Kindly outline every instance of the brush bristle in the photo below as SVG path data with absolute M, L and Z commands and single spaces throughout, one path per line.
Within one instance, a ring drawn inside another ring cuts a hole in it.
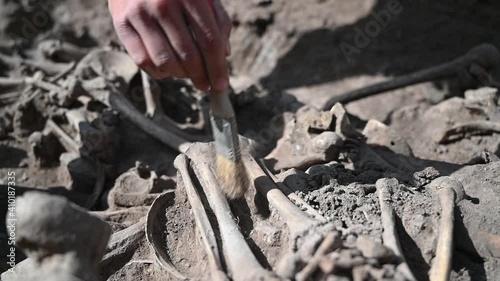
M 241 160 L 235 161 L 230 160 L 225 157 L 221 155 L 217 155 L 217 173 L 222 192 L 224 193 L 227 198 L 232 199 L 242 198 L 248 189 L 249 185 L 249 180 L 243 163 Z

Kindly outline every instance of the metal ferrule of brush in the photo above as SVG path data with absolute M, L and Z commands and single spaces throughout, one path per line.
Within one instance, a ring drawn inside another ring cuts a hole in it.
M 211 125 L 212 127 L 215 145 L 218 153 L 223 156 L 232 161 L 236 161 L 241 158 L 241 154 L 238 137 L 237 130 L 236 121 L 234 117 L 230 118 L 223 118 L 215 116 L 211 111 L 210 113 Z
M 219 92 L 211 91 L 210 96 L 210 114 L 211 124 L 213 132 L 214 140 L 218 154 L 232 161 L 240 160 L 241 155 L 234 110 L 230 101 L 227 88 L 225 91 Z

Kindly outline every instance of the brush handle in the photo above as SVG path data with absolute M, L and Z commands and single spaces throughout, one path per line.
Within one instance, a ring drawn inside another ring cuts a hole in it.
M 210 102 L 210 108 L 212 112 L 212 114 L 216 117 L 223 118 L 228 119 L 226 118 L 231 118 L 235 116 L 235 113 L 229 98 L 228 91 L 229 90 L 224 90 L 226 91 L 220 92 L 212 91 L 209 96 Z

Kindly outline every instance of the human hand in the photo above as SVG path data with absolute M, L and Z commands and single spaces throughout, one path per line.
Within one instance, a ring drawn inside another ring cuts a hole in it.
M 117 33 L 131 57 L 137 64 L 155 79 L 160 79 L 170 76 L 178 78 L 189 78 L 199 90 L 207 91 L 211 88 L 217 91 L 224 91 L 228 85 L 228 70 L 225 58 L 230 54 L 229 36 L 231 29 L 231 22 L 226 12 L 218 0 L 108 0 L 109 7 Z

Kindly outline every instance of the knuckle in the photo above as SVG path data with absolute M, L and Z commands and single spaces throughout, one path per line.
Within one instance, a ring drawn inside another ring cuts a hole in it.
M 145 70 L 151 70 L 152 67 L 151 62 L 148 56 L 144 54 L 134 54 L 136 55 L 132 55 L 132 57 L 135 63 L 141 68 Z
M 152 8 L 159 12 L 168 10 L 170 7 L 172 3 L 172 1 L 170 0 L 152 0 L 151 2 Z
M 159 67 L 167 67 L 172 64 L 172 59 L 170 55 L 167 53 L 160 53 L 153 56 L 153 58 L 154 64 Z
M 125 14 L 126 14 L 126 18 L 130 21 L 140 21 L 144 19 L 145 15 L 145 11 L 142 5 L 140 4 L 136 4 L 129 8 Z
M 193 46 L 184 46 L 179 49 L 178 54 L 179 59 L 184 62 L 192 62 L 197 59 L 197 54 Z
M 204 31 L 199 41 L 201 49 L 205 52 L 212 53 L 216 52 L 222 49 L 223 46 L 222 41 L 222 37 L 214 32 L 210 31 Z
M 131 31 L 131 29 L 127 19 L 124 17 L 117 17 L 113 19 L 113 23 L 118 34 L 127 35 L 129 35 Z

